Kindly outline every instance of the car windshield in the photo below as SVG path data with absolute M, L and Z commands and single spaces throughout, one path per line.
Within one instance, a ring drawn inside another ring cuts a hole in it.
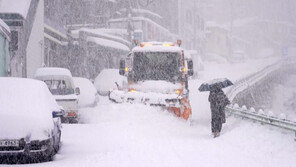
M 133 65 L 134 77 L 133 77 L 135 81 L 152 80 L 159 80 L 176 81 L 180 79 L 179 66 L 180 68 L 180 55 L 179 53 L 169 52 L 135 52 L 134 55 Z
M 65 81 L 63 80 L 46 80 L 44 81 L 48 87 L 50 91 L 53 95 L 67 95 L 74 94 L 74 89 L 70 88 L 68 88 Z

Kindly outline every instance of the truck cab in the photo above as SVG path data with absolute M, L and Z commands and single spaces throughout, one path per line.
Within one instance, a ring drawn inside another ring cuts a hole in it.
M 181 47 L 169 42 L 145 42 L 135 47 L 127 57 L 120 62 L 120 74 L 128 77 L 128 85 L 124 88 L 120 88 L 123 90 L 117 90 L 110 93 L 110 100 L 117 102 L 121 102 L 125 101 L 132 102 L 140 102 L 154 106 L 161 106 L 173 112 L 178 116 L 185 118 L 187 120 L 191 114 L 191 109 L 189 100 L 188 77 L 193 75 L 193 65 L 192 60 L 184 58 L 184 51 Z

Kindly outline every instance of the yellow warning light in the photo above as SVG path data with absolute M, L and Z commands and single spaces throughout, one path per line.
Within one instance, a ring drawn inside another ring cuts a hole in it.
M 150 43 L 141 43 L 141 45 L 139 46 L 143 47 L 150 46 L 154 46 Z
M 134 89 L 129 89 L 129 92 L 136 92 L 136 90 Z
M 183 69 L 183 73 L 186 73 L 187 72 L 187 68 L 185 66 Z
M 170 47 L 174 46 L 174 44 L 166 43 L 165 43 L 162 45 L 166 47 Z
M 129 70 L 127 66 L 125 69 L 125 72 L 128 72 Z
M 174 91 L 178 94 L 181 94 L 182 92 L 182 90 L 178 89 Z

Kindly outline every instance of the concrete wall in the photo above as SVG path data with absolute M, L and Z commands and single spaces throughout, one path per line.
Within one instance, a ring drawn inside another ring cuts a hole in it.
M 44 39 L 44 2 L 43 0 L 39 0 L 39 1 L 36 13 L 35 18 L 32 29 L 31 34 L 29 38 L 28 44 L 26 49 L 27 53 L 26 63 L 27 69 L 27 77 L 31 79 L 34 75 L 35 71 L 39 68 L 44 64 L 44 60 L 43 55 L 44 55 L 43 51 Z

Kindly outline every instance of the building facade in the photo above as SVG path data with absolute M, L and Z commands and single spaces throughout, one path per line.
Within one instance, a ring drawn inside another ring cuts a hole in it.
M 2 0 L 0 6 L 0 17 L 9 27 L 11 31 L 10 51 L 11 67 L 11 75 L 17 77 L 33 77 L 34 74 L 37 68 L 42 67 L 43 61 L 44 29 L 44 0 L 25 0 L 21 1 L 15 0 Z M 13 3 L 18 3 L 20 7 L 16 8 L 10 4 Z

